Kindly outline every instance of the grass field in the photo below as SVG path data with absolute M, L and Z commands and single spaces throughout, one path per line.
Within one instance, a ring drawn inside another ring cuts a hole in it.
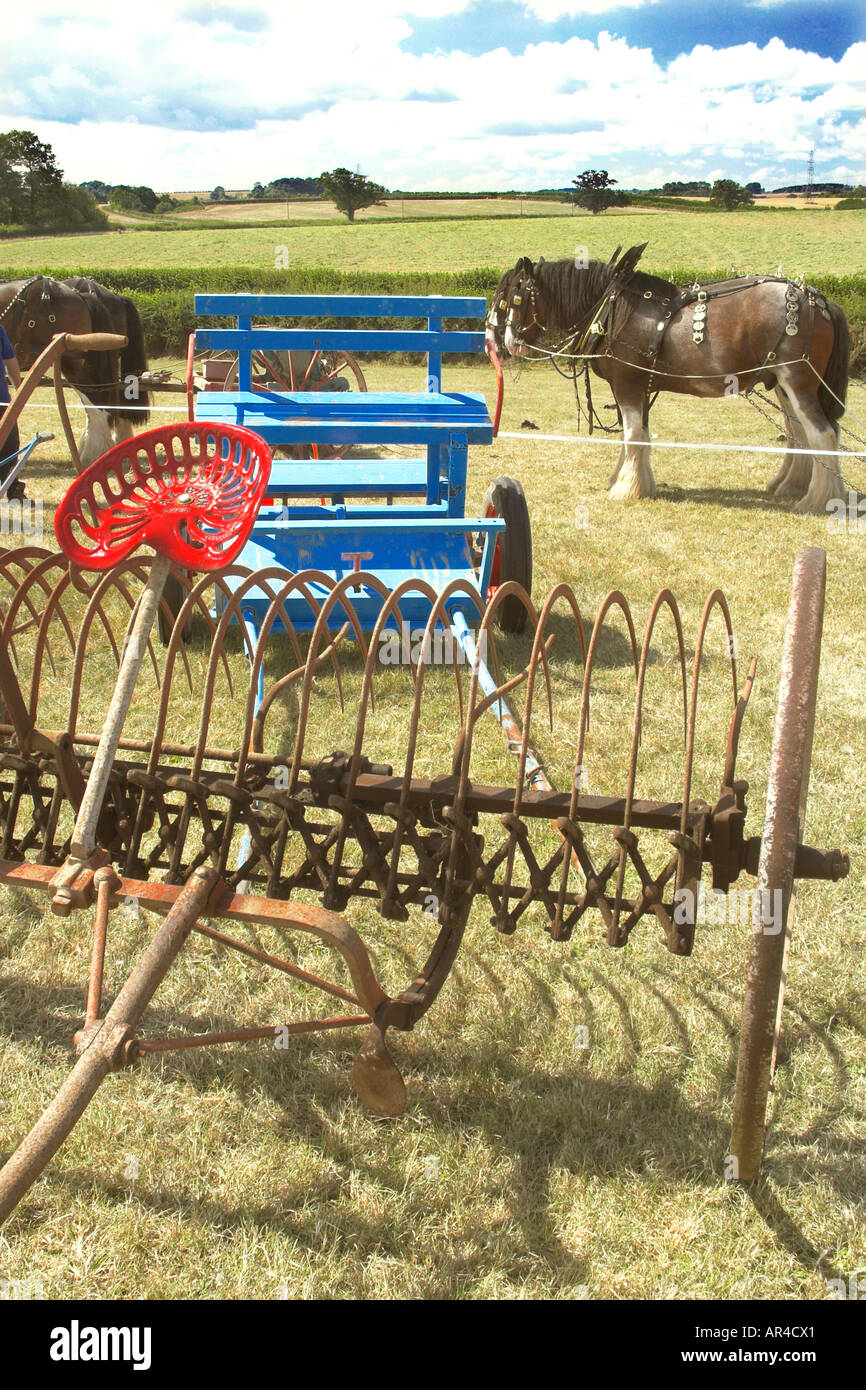
M 622 953 L 605 948 L 597 919 L 565 945 L 551 944 L 533 907 L 513 937 L 497 936 L 477 903 L 457 968 L 432 1011 L 411 1034 L 392 1035 L 393 1051 L 410 1085 L 407 1114 L 392 1123 L 370 1119 L 351 1097 L 351 1040 L 305 1041 L 282 1053 L 262 1044 L 176 1056 L 110 1077 L 50 1169 L 0 1234 L 0 1276 L 41 1280 L 48 1298 L 361 1298 L 822 1299 L 826 1280 L 863 1267 L 866 1251 L 863 1150 L 866 1133 L 866 1020 L 862 984 L 866 929 L 866 668 L 863 657 L 863 536 L 830 534 L 823 518 L 797 516 L 762 493 L 774 463 L 768 456 L 664 451 L 654 458 L 659 500 L 624 507 L 607 502 L 605 484 L 614 452 L 605 446 L 545 443 L 528 432 L 470 453 L 470 513 L 491 476 L 508 473 L 523 480 L 533 521 L 537 597 L 561 579 L 572 585 L 588 618 L 613 585 L 632 599 L 639 631 L 657 589 L 669 583 L 682 602 L 688 649 L 708 590 L 718 583 L 729 597 L 743 656 L 759 655 L 758 677 L 741 738 L 739 773 L 752 784 L 747 833 L 759 834 L 791 567 L 797 546 L 817 543 L 829 551 L 828 601 L 807 830 L 810 843 L 851 850 L 852 876 L 842 884 L 801 886 L 764 1183 L 751 1194 L 723 1182 L 749 929 L 739 926 L 700 926 L 692 961 L 669 957 L 646 918 Z M 9 1152 L 69 1071 L 69 1038 L 80 1020 L 89 949 L 87 914 L 60 923 L 30 894 L 6 892 L 1 924 L 0 1151 Z M 293 1016 L 292 990 L 201 944 L 174 967 L 145 1022 L 150 1029 L 214 1027 Z M 633 688 L 620 627 L 612 621 L 596 683 L 589 789 L 617 793 L 624 788 Z M 638 794 L 679 797 L 683 774 L 671 632 L 661 626 L 652 668 Z M 775 431 L 739 401 L 696 404 L 661 396 L 651 418 L 657 438 L 772 444 Z M 508 381 L 502 430 L 577 433 L 569 383 L 536 368 Z M 696 794 L 714 796 L 721 771 L 729 707 L 729 666 L 719 642 L 711 646 L 701 701 Z M 348 912 L 388 979 L 409 977 L 423 923 L 387 924 L 358 902 Z M 546 735 L 540 704 L 535 731 L 559 781 L 574 760 L 576 667 L 556 646 L 551 656 L 557 712 L 572 716 L 558 742 Z M 387 673 L 372 731 L 388 751 L 405 737 L 406 673 Z M 115 986 L 144 948 L 155 922 L 144 917 L 115 927 L 108 976 Z M 436 687 L 421 755 L 440 770 L 457 718 L 450 699 Z M 341 720 L 330 677 L 324 673 L 316 705 L 316 748 L 342 747 L 352 716 Z M 55 503 L 71 476 L 61 446 L 41 450 L 30 491 Z M 491 720 L 478 773 L 504 781 L 508 761 Z M 110 683 L 109 668 L 88 671 L 88 721 L 97 726 Z M 370 364 L 370 389 L 417 385 L 417 371 Z M 454 368 L 449 387 L 493 391 L 487 367 Z M 132 719 L 146 725 L 153 703 L 146 683 Z M 866 392 L 855 386 L 850 407 L 863 421 Z M 238 718 L 228 701 L 217 712 L 220 730 Z M 628 241 L 617 223 L 583 225 Z M 526 659 L 525 643 L 506 645 L 512 663 Z M 864 462 L 845 469 L 866 490 Z M 575 1048 L 578 1027 L 589 1027 L 590 1048 Z M 306 947 L 298 959 L 313 968 L 321 959 Z
M 411 199 L 387 198 L 381 205 L 357 210 L 355 217 L 357 222 L 390 218 L 537 216 L 570 215 L 568 205 L 537 199 Z M 219 204 L 187 209 L 181 207 L 171 214 L 173 219 L 236 218 L 243 221 L 287 222 L 287 202 L 242 203 Z M 289 220 L 318 221 L 341 217 L 334 203 L 326 200 L 288 200 Z
M 386 219 L 483 218 L 534 216 L 570 216 L 572 211 L 568 205 L 540 199 L 432 199 L 392 198 L 372 207 L 356 210 L 355 222 Z M 318 224 L 329 221 L 341 226 L 344 215 L 339 212 L 334 203 L 326 200 L 275 201 L 207 204 L 203 206 L 181 206 L 165 216 L 169 228 L 188 223 L 282 224 L 297 221 Z M 153 222 L 153 215 L 109 211 L 109 220 L 113 225 L 132 227 L 141 222 Z
M 536 216 L 528 223 L 513 219 L 376 222 L 319 227 L 312 223 L 232 230 L 147 231 L 130 229 L 106 233 L 15 240 L 6 250 L 7 266 L 100 268 L 243 265 L 273 268 L 284 246 L 291 264 L 352 269 L 423 271 L 433 267 L 455 270 L 512 263 L 519 254 L 552 258 L 573 255 L 577 246 L 586 246 L 592 258 L 607 259 L 617 244 L 649 243 L 643 264 L 648 269 L 684 266 L 775 272 L 781 263 L 786 274 L 851 273 L 866 271 L 866 244 L 861 213 L 818 210 L 717 213 L 670 213 L 660 210 L 610 212 L 604 215 Z

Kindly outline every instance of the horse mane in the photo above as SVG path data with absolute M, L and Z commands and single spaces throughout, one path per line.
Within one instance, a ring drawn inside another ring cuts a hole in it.
M 626 288 L 642 294 L 647 291 L 660 298 L 676 289 L 669 282 L 635 268 L 645 248 L 645 243 L 630 248 L 620 256 L 620 246 L 607 262 L 593 260 L 581 268 L 572 257 L 552 262 L 541 261 L 534 267 L 533 276 L 544 298 L 548 317 L 547 330 L 565 334 L 586 329 L 591 315 L 599 306 L 607 291 L 616 282 L 617 288 Z M 631 296 L 625 294 L 614 301 L 608 332 L 615 337 L 635 311 L 635 304 Z
M 548 332 L 566 334 L 583 328 L 587 319 L 602 298 L 615 275 L 615 268 L 610 262 L 590 261 L 585 267 L 578 267 L 572 257 L 551 262 L 541 261 L 533 268 L 533 278 L 543 298 L 547 319 L 545 327 Z

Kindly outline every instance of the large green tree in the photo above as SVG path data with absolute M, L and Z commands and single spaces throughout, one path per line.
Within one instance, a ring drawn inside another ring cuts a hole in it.
M 98 203 L 109 203 L 112 191 L 112 186 L 101 180 L 95 179 L 81 183 L 79 186 L 92 195 Z
M 113 206 L 122 210 L 151 212 L 155 210 L 158 200 L 157 194 L 148 186 L 115 185 L 112 190 L 111 201 Z
M 0 135 L 0 192 L 3 198 L 0 220 L 37 226 L 41 222 L 49 220 L 62 185 L 62 172 L 58 167 L 51 146 L 40 141 L 33 131 L 13 130 Z
M 732 210 L 740 207 L 752 205 L 754 201 L 753 193 L 732 179 L 719 179 L 714 182 L 710 198 L 711 202 L 722 206 L 727 210 Z
M 348 220 L 352 223 L 356 210 L 370 206 L 380 206 L 384 204 L 385 188 L 359 173 L 353 173 L 345 168 L 337 168 L 332 171 L 320 174 L 320 182 L 324 196 L 331 199 L 339 211 L 347 216 Z
M 601 213 L 611 206 L 627 206 L 630 201 L 627 195 L 614 189 L 617 180 L 610 177 L 606 170 L 589 170 L 584 171 L 572 182 L 575 188 L 573 202 L 578 206 L 584 207 L 594 214 Z

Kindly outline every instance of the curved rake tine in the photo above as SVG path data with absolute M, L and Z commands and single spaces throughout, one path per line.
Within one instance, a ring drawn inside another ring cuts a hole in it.
M 628 841 L 632 837 L 631 822 L 636 782 L 639 749 L 641 741 L 643 700 L 647 667 L 651 640 L 658 616 L 663 606 L 667 606 L 673 616 L 677 638 L 682 679 L 684 738 L 687 730 L 687 700 L 684 640 L 679 610 L 674 596 L 669 589 L 663 589 L 656 597 L 648 619 L 641 651 L 636 693 L 632 743 L 630 755 L 623 824 L 618 834 L 614 832 L 622 850 L 617 873 L 612 921 L 607 932 L 610 945 L 623 945 L 627 936 L 619 931 L 628 855 Z
M 295 793 L 301 767 L 317 653 L 331 613 L 340 603 L 354 627 L 363 659 L 366 663 L 368 650 L 351 599 L 347 598 L 348 590 L 362 584 L 369 589 L 373 589 L 386 603 L 390 592 L 385 585 L 377 576 L 361 571 L 348 574 L 334 586 L 322 605 L 312 632 L 307 657 L 307 668 L 303 682 L 297 730 L 288 790 L 289 796 Z
M 700 624 L 694 657 L 689 715 L 689 729 L 685 755 L 684 783 L 680 835 L 687 839 L 687 821 L 693 771 L 698 691 L 706 634 L 710 617 L 715 607 L 719 607 L 722 614 L 727 634 L 732 673 L 734 707 L 738 699 L 732 623 L 726 597 L 720 589 L 714 589 L 706 600 Z
M 426 653 L 431 650 L 433 635 L 438 624 L 444 626 L 450 620 L 450 631 L 455 632 L 457 613 L 449 614 L 449 605 L 458 595 L 466 598 L 474 604 L 479 615 L 483 613 L 484 605 L 476 588 L 463 579 L 457 578 L 449 583 L 438 595 L 434 595 L 421 646 L 421 658 L 415 673 L 413 706 L 409 722 L 409 736 L 395 824 L 393 846 L 384 895 L 378 904 L 384 915 L 403 916 L 406 912 L 397 910 L 397 877 L 400 855 L 410 814 L 408 802 L 417 749 L 417 742 L 427 667 Z M 458 717 L 463 723 L 463 707 L 462 688 L 456 651 L 452 641 L 452 665 L 458 702 Z
M 250 741 L 253 751 L 261 753 L 263 749 L 264 722 L 271 704 L 302 677 L 306 668 L 305 662 L 280 678 L 267 691 L 257 709 L 252 723 Z M 320 666 L 331 659 L 340 696 L 341 713 L 346 709 L 342 689 L 341 669 L 338 658 L 335 661 L 337 647 L 344 641 L 350 630 L 351 624 L 346 622 L 334 636 L 329 646 L 318 655 L 315 665 Z
M 312 592 L 311 584 L 319 582 L 325 587 L 334 586 L 334 579 L 323 572 L 305 571 L 286 580 L 284 571 L 274 571 L 283 581 L 275 594 L 266 586 L 271 600 L 260 629 L 252 672 L 252 687 L 256 685 L 263 665 L 266 647 L 274 624 L 279 616 L 282 620 L 299 664 L 295 671 L 279 678 L 254 708 L 248 704 L 247 722 L 245 726 L 243 747 L 247 747 L 252 737 L 254 749 L 260 750 L 265 718 L 272 703 L 283 690 L 289 688 L 305 670 L 307 662 L 302 653 L 295 628 L 287 614 L 286 601 L 292 592 L 297 591 L 302 594 L 312 612 L 318 617 L 323 603 Z M 342 674 L 337 648 L 352 626 L 357 636 L 361 630 L 354 610 L 349 619 L 341 628 L 322 653 L 315 658 L 313 666 L 319 667 L 324 660 L 330 659 L 338 689 L 341 711 L 345 708 L 342 681 Z
M 722 785 L 724 789 L 733 786 L 740 734 L 743 720 L 754 683 L 758 661 L 758 657 L 752 657 L 742 693 L 738 701 L 731 721 Z

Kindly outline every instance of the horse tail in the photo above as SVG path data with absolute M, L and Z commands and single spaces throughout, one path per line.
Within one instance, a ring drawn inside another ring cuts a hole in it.
M 131 403 L 136 409 L 119 408 L 115 413 L 122 418 L 130 420 L 135 426 L 142 426 L 149 418 L 150 395 L 140 384 L 141 377 L 148 369 L 143 327 L 139 313 L 133 300 L 125 296 L 120 296 L 126 319 L 125 334 L 128 340 L 127 345 L 121 352 L 121 374 L 124 379 L 131 374 L 139 382 L 137 398 Z
M 834 330 L 833 344 L 827 365 L 818 389 L 818 400 L 824 414 L 831 423 L 835 423 L 844 413 L 849 374 L 850 346 L 850 333 L 846 315 L 839 305 L 828 300 L 827 304 Z
M 93 351 L 86 354 L 87 377 L 80 384 L 89 400 L 95 405 L 107 409 L 109 421 L 115 416 L 118 396 L 116 355 L 106 351 Z M 117 332 L 116 327 L 106 307 L 95 293 L 84 290 L 77 290 L 89 313 L 92 332 Z

